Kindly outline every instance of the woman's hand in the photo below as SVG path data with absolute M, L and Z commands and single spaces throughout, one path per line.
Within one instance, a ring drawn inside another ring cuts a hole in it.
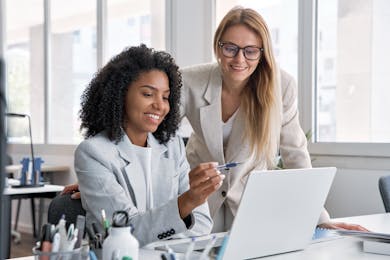
M 341 222 L 326 222 L 319 225 L 317 225 L 321 228 L 330 229 L 341 229 L 348 230 L 365 231 L 369 231 L 369 230 L 357 224 L 352 224 Z
M 72 184 L 65 186 L 64 190 L 61 193 L 61 195 L 66 194 L 72 194 L 71 197 L 73 199 L 80 199 L 80 194 L 79 187 L 78 183 L 74 183 L 76 184 Z
M 221 186 L 225 175 L 222 175 L 220 171 L 216 169 L 217 163 L 213 162 L 203 163 L 200 164 L 189 172 L 189 179 L 190 189 L 181 195 L 178 199 L 178 203 L 179 211 L 181 218 L 185 218 L 191 213 L 193 209 L 207 201 L 207 198 Z

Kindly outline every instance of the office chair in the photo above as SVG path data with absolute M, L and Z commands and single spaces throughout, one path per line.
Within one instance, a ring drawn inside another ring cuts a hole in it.
M 81 215 L 85 216 L 86 212 L 82 207 L 81 200 L 79 199 L 72 199 L 70 194 L 66 194 L 62 195 L 60 194 L 55 197 L 51 202 L 49 206 L 48 213 L 48 223 L 56 225 L 64 213 L 66 222 L 67 229 L 71 223 L 76 224 L 77 216 Z
M 379 178 L 379 182 L 378 183 L 379 189 L 383 202 L 386 212 L 390 212 L 390 175 L 386 175 L 388 176 L 383 176 Z

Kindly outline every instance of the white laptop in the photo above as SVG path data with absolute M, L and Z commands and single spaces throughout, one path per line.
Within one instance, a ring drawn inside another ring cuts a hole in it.
M 203 249 L 207 244 L 211 237 L 216 236 L 215 247 L 223 244 L 217 259 L 229 260 L 248 259 L 294 251 L 304 249 L 311 241 L 321 212 L 337 169 L 333 167 L 325 167 L 323 168 L 297 169 L 262 171 L 254 171 L 250 173 L 238 210 L 228 237 L 224 240 L 227 232 L 219 233 L 197 238 L 195 249 Z M 164 245 L 168 245 L 176 252 L 185 252 L 188 247 L 189 238 L 154 242 L 145 247 L 147 248 L 164 249 Z
M 312 240 L 313 234 L 337 169 L 331 166 L 324 168 L 295 169 L 272 171 L 255 171 L 251 172 L 241 199 L 238 211 L 233 223 L 229 236 L 221 250 L 222 255 L 219 259 L 227 260 L 248 259 L 304 249 Z

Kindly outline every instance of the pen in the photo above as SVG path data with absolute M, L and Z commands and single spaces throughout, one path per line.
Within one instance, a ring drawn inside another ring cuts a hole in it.
M 89 253 L 90 260 L 98 260 L 96 254 L 95 255 L 94 251 L 90 250 Z
M 210 258 L 208 256 L 210 251 L 214 245 L 216 241 L 216 237 L 217 236 L 213 235 L 209 242 L 207 244 L 200 257 L 198 258 L 201 260 L 206 260 Z
M 216 260 L 222 260 L 223 258 L 223 256 L 225 252 L 229 237 L 229 235 L 225 235 L 224 239 L 223 240 L 222 244 L 219 250 L 218 254 L 216 258 Z
M 106 219 L 106 214 L 104 209 L 101 209 L 102 221 L 103 221 L 104 233 L 104 237 L 105 239 L 108 235 L 108 231 L 110 226 L 110 224 L 107 218 Z
M 54 252 L 58 252 L 60 247 L 60 235 L 59 233 L 55 233 L 53 237 L 52 248 L 52 250 L 50 251 Z
M 216 169 L 220 170 L 225 169 L 227 169 L 235 167 L 243 163 L 244 162 L 231 162 L 229 163 L 228 163 L 221 165 L 216 166 Z
M 69 241 L 73 239 L 74 225 L 72 222 L 69 226 L 67 233 L 67 240 Z
M 79 248 L 81 245 L 82 240 L 84 236 L 85 224 L 85 216 L 79 215 L 77 217 L 76 224 L 76 228 L 79 230 L 78 234 L 78 238 L 76 243 L 75 248 Z
M 168 250 L 167 253 L 169 257 L 169 260 L 176 260 L 176 256 L 173 250 L 167 245 L 165 245 L 166 249 Z
M 45 224 L 43 227 L 43 234 L 41 244 L 41 251 L 46 253 L 50 253 L 52 249 L 51 236 L 51 225 L 49 224 Z M 50 259 L 49 255 L 47 255 L 43 254 L 40 258 L 40 259 L 45 260 L 50 260 Z

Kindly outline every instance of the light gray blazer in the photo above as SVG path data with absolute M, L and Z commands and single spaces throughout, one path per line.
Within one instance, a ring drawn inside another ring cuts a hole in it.
M 209 215 L 209 210 L 206 203 L 193 210 L 192 215 L 188 218 L 191 223 L 187 229 L 185 222 L 180 217 L 178 208 L 177 197 L 189 189 L 189 180 L 188 176 L 189 166 L 186 159 L 184 146 L 181 138 L 175 137 L 165 145 L 160 144 L 151 133 L 148 137 L 148 143 L 152 150 L 152 183 L 154 208 L 150 210 L 145 210 L 146 191 L 145 178 L 141 165 L 135 159 L 135 155 L 131 148 L 131 142 L 126 134 L 118 144 L 109 140 L 105 134 L 101 133 L 93 137 L 87 139 L 78 146 L 75 153 L 75 169 L 77 174 L 81 196 L 82 204 L 86 212 L 87 226 L 94 222 L 101 223 L 101 209 L 104 208 L 109 219 L 115 210 L 126 210 L 131 217 L 131 222 L 134 227 L 134 234 L 141 246 L 151 242 L 184 232 L 188 235 L 199 235 L 208 234 L 211 230 L 213 223 Z
M 216 161 L 222 164 L 228 162 L 245 162 L 244 165 L 230 169 L 230 173 L 226 177 L 221 188 L 213 194 L 208 199 L 211 216 L 214 216 L 223 203 L 228 207 L 235 217 L 238 206 L 249 172 L 254 169 L 262 170 L 268 167 L 265 162 L 256 163 L 251 159 L 249 145 L 241 139 L 244 128 L 244 114 L 238 113 L 234 121 L 231 133 L 224 154 L 223 141 L 222 118 L 221 105 L 222 77 L 217 63 L 210 63 L 182 69 L 183 83 L 181 115 L 187 117 L 194 131 L 187 144 L 187 158 L 192 168 L 202 162 Z M 280 94 L 279 104 L 281 108 L 280 123 L 276 128 L 280 133 L 273 141 L 280 151 L 285 167 L 290 168 L 311 168 L 311 162 L 307 147 L 307 141 L 304 133 L 300 127 L 297 102 L 297 87 L 292 77 L 281 69 L 280 74 L 280 85 L 278 90 Z M 321 217 L 320 222 L 328 221 L 329 216 L 325 214 Z

